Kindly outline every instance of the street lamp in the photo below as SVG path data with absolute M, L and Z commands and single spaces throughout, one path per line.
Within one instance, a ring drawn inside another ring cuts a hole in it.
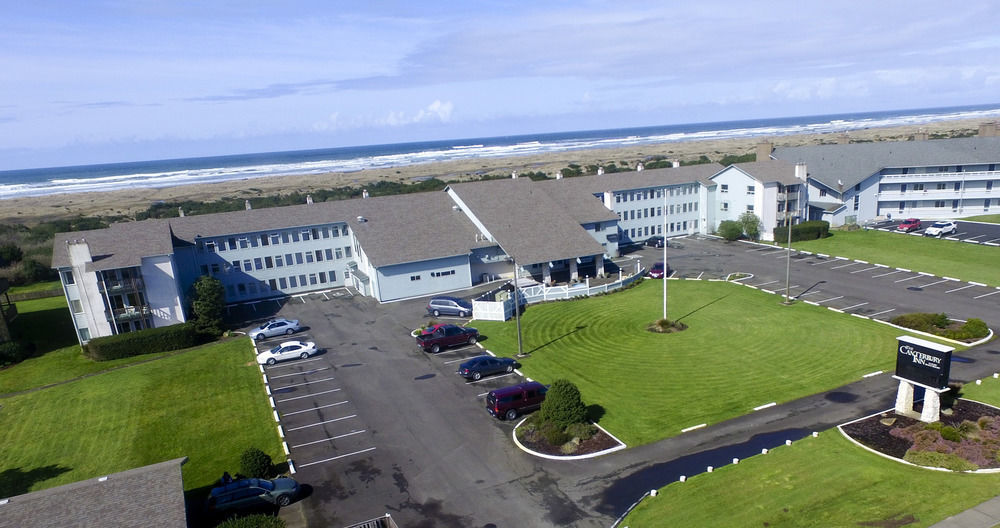
M 666 239 L 667 229 L 667 194 L 666 189 L 663 189 L 663 212 L 662 216 L 663 222 L 662 226 L 663 242 L 663 260 L 664 264 L 663 289 L 663 297 L 662 301 L 663 307 L 663 319 L 667 320 L 667 278 L 666 271 L 668 268 L 666 254 L 667 243 Z
M 516 259 L 511 254 L 514 270 L 514 282 L 513 286 L 514 300 L 514 307 L 517 330 L 518 357 L 522 357 L 523 355 L 522 335 L 519 314 L 520 304 L 519 297 L 518 274 L 518 267 L 516 263 Z

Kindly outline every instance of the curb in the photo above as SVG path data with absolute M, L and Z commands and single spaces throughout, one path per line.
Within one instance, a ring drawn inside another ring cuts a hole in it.
M 529 449 L 519 442 L 516 433 L 517 429 L 521 424 L 529 418 L 525 417 L 515 426 L 512 432 L 512 439 L 517 447 L 526 453 L 537 457 L 552 460 L 557 460 L 568 461 L 589 459 L 619 451 L 627 448 L 627 445 L 596 423 L 591 423 L 602 431 L 620 444 L 619 445 L 602 451 L 581 455 L 562 456 L 539 453 Z

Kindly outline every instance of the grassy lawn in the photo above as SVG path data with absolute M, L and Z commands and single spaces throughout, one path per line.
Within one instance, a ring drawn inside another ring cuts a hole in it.
M 524 374 L 547 384 L 561 377 L 576 382 L 586 403 L 600 405 L 605 411 L 599 422 L 632 447 L 681 434 L 681 429 L 703 423 L 711 424 L 751 412 L 754 407 L 774 401 L 780 403 L 859 380 L 865 373 L 894 368 L 897 329 L 803 303 L 782 307 L 777 296 L 725 282 L 669 281 L 669 315 L 690 325 L 688 331 L 672 334 L 647 333 L 645 326 L 662 315 L 662 289 L 660 281 L 645 281 L 634 289 L 606 296 L 531 306 L 522 317 L 523 349 L 532 356 L 522 360 Z M 517 351 L 515 322 L 473 322 L 486 338 L 483 344 L 498 355 L 513 356 Z
M 661 489 L 657 497 L 644 500 L 621 524 L 634 528 L 661 526 L 765 526 L 778 527 L 833 526 L 890 526 L 925 527 L 994 497 L 1000 484 L 1000 474 L 954 474 L 916 468 L 893 462 L 856 447 L 841 436 L 835 428 L 815 438 L 808 437 L 788 447 L 780 447 L 765 455 L 760 455 L 717 469 L 714 473 L 695 476 L 684 483 L 673 483 Z M 966 397 L 1000 406 L 1000 381 L 989 378 L 981 386 L 967 385 L 963 392 Z M 915 521 L 893 523 L 912 515 Z
M 234 339 L 197 348 L 149 363 L 108 372 L 55 387 L 0 400 L 0 445 L 4 446 L 0 466 L 0 498 L 28 492 L 184 456 L 190 459 L 184 467 L 185 490 L 207 487 L 224 472 L 238 470 L 240 453 L 247 447 L 258 446 L 279 462 L 284 458 L 256 364 L 252 362 L 247 339 Z
M 961 220 L 982 222 L 995 223 L 1000 223 L 1000 214 L 993 214 L 991 215 L 982 215 L 970 217 L 962 218 Z
M 104 362 L 95 362 L 83 356 L 76 337 L 66 302 L 64 297 L 52 297 L 26 301 L 17 302 L 18 316 L 12 324 L 12 331 L 17 339 L 34 343 L 37 348 L 37 355 L 18 364 L 0 371 L 0 394 L 17 392 L 75 378 L 80 376 L 110 369 L 119 366 L 144 361 L 163 354 L 139 356 Z
M 796 249 L 864 260 L 871 262 L 965 280 L 1000 286 L 1000 266 L 996 265 L 1000 252 L 1000 248 L 966 243 L 870 230 L 836 231 L 830 238 L 792 243 Z
M 52 281 L 40 282 L 23 286 L 13 286 L 9 288 L 8 293 L 12 295 L 16 294 L 36 292 L 37 291 L 62 291 L 62 287 L 59 280 Z

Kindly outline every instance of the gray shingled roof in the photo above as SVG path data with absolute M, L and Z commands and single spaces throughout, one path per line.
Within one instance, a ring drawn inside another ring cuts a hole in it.
M 94 478 L 44 490 L 11 497 L 6 504 L 0 505 L 0 518 L 4 526 L 21 527 L 73 527 L 88 528 L 96 526 L 186 528 L 187 524 L 181 466 L 188 460 L 184 457 L 108 475 L 104 482 Z
M 565 208 L 538 185 L 526 178 L 500 180 L 454 184 L 449 186 L 471 210 L 495 238 L 505 252 L 523 265 L 575 258 L 581 256 L 604 254 L 604 249 L 593 237 L 589 235 Z
M 838 180 L 842 182 L 844 189 L 854 186 L 884 168 L 942 166 L 967 164 L 1000 163 L 1000 137 L 973 137 L 965 138 L 918 141 L 861 143 L 791 147 L 778 147 L 771 156 L 791 163 L 806 162 L 809 176 L 832 189 L 839 191 Z
M 766 161 L 739 163 L 732 165 L 757 180 L 763 183 L 768 183 L 775 182 L 784 185 L 794 185 L 804 183 L 803 181 L 795 178 L 795 164 L 780 160 L 770 160 Z
M 168 221 L 156 219 L 139 222 L 129 222 L 112 224 L 109 228 L 56 234 L 53 243 L 52 268 L 61 268 L 70 266 L 67 248 L 68 241 L 85 241 L 89 246 L 93 262 L 87 266 L 87 271 L 95 271 L 136 266 L 140 265 L 142 257 L 173 254 L 173 244 L 171 239 Z

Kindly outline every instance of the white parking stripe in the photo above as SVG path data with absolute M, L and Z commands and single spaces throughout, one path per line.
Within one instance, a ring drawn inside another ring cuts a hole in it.
M 448 361 L 444 362 L 444 364 L 451 364 L 453 363 L 465 361 L 480 356 L 468 356 L 470 357 L 461 358 Z
M 323 442 L 330 441 L 347 437 L 363 433 L 367 430 L 359 430 L 357 431 L 352 431 L 352 432 L 323 439 L 295 445 L 289 446 L 292 448 L 297 448 L 312 445 Z
M 321 360 L 323 358 L 310 358 L 312 359 L 300 360 L 289 363 L 276 365 L 267 367 L 268 370 L 284 367 L 293 366 L 299 365 L 303 363 Z
M 938 281 L 919 286 L 916 287 L 920 288 L 924 288 L 938 284 L 946 282 L 950 282 L 947 280 L 940 280 Z
M 946 291 L 945 293 L 951 293 L 957 291 L 963 290 L 969 288 L 973 287 L 976 285 L 969 284 L 969 285 L 962 287 Z
M 281 413 L 282 416 L 289 416 L 302 413 L 313 411 L 320 409 L 337 406 L 348 403 L 350 402 L 346 400 L 339 402 L 325 405 L 321 406 L 304 409 L 302 410 L 289 412 L 285 413 Z
M 795 297 L 799 298 L 811 295 L 822 293 L 822 290 L 818 290 L 810 292 L 807 293 L 803 293 Z
M 972 237 L 967 238 L 966 240 L 972 240 L 986 236 L 988 235 L 982 234 L 984 235 L 980 235 Z
M 327 462 L 339 459 L 346 457 L 364 453 L 375 450 L 375 447 L 371 447 L 366 449 L 329 458 L 317 461 L 304 464 L 299 464 L 298 466 L 301 470 L 301 468 L 313 465 Z
M 786 249 L 780 249 L 780 250 L 768 253 L 761 253 L 761 255 L 766 256 L 774 255 L 776 254 L 780 254 L 784 255 L 785 252 L 786 254 Z
M 836 300 L 844 297 L 842 296 L 838 296 L 836 297 L 835 297 L 827 299 L 821 301 L 817 301 L 816 300 L 817 304 L 822 303 L 829 301 Z
M 480 380 L 476 381 L 470 381 L 466 383 L 470 384 L 473 384 L 491 380 L 498 379 L 505 377 L 514 375 L 514 373 L 504 373 L 504 374 L 487 378 L 481 378 Z
M 322 379 L 311 381 L 280 387 L 273 388 L 272 391 L 276 392 L 284 389 L 307 385 L 315 383 L 318 383 L 326 381 L 334 380 L 334 377 L 330 377 Z
M 777 280 L 773 280 L 768 282 L 767 282 L 755 285 L 753 286 L 758 287 L 759 287 L 770 284 L 780 282 Z
M 318 426 L 330 423 L 341 421 L 357 417 L 357 415 L 348 415 L 348 416 L 327 420 L 320 422 L 298 427 L 292 428 L 287 428 L 286 431 L 287 432 L 309 428 Z
M 989 244 L 990 243 L 995 243 L 999 241 L 1000 241 L 1000 238 L 996 238 L 998 239 L 992 239 L 985 242 L 985 243 Z
M 270 379 L 277 379 L 287 377 L 302 375 L 306 375 L 318 372 L 329 369 L 331 367 L 322 367 L 324 368 L 315 369 L 303 372 L 287 374 L 274 376 L 270 376 Z
M 835 262 L 834 260 L 821 260 L 823 261 L 811 263 L 813 264 L 810 265 L 820 265 L 828 263 Z
M 876 269 L 880 269 L 876 266 L 874 266 L 872 267 L 866 268 L 859 270 L 851 272 L 852 274 L 859 273 Z
M 857 265 L 857 263 L 855 262 L 851 262 L 847 264 L 845 264 L 831 268 L 832 269 L 838 269 L 851 266 Z
M 902 282 L 918 278 L 922 277 L 922 275 L 915 275 L 907 278 L 894 281 L 896 283 Z
M 864 302 L 859 304 L 848 307 L 841 309 L 844 311 L 846 311 L 863 306 L 868 304 L 868 302 Z
M 311 394 L 302 396 L 298 396 L 284 399 L 280 400 L 276 400 L 277 403 L 296 400 L 320 395 L 340 391 L 339 387 L 338 389 L 334 389 Z
M 764 251 L 769 249 L 771 248 L 766 246 L 762 246 L 760 247 L 755 247 L 751 249 L 744 251 L 749 252 Z
M 876 278 L 890 275 L 898 273 L 902 273 L 902 271 L 900 270 L 890 272 L 872 276 L 872 278 Z
M 872 314 L 868 317 L 872 318 L 876 317 L 875 316 L 887 313 L 893 311 L 895 311 L 895 309 L 890 309 Z
M 997 291 L 996 291 L 981 295 L 974 297 L 974 299 L 978 299 L 984 297 L 990 296 L 995 294 L 1000 293 L 1000 290 L 999 290 Z

